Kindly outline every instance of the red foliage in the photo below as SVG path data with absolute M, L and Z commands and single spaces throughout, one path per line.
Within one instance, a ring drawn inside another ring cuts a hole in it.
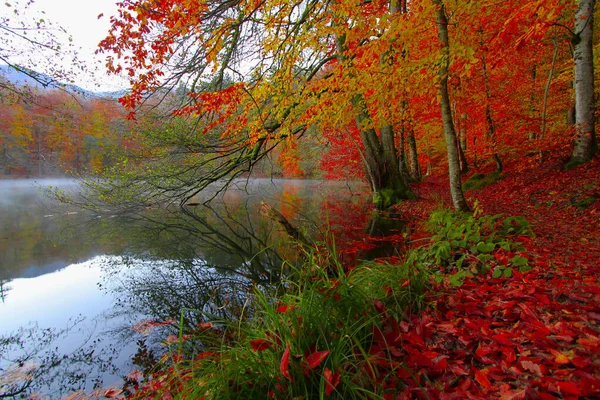
M 273 343 L 271 341 L 260 339 L 256 339 L 250 341 L 251 346 L 253 350 L 257 352 L 260 351 L 266 350 L 266 349 L 270 348 Z
M 341 376 L 340 371 L 333 372 L 327 368 L 325 368 L 323 374 L 326 381 L 325 393 L 328 397 L 329 396 L 333 393 L 338 384 L 339 384 Z
M 315 352 L 307 356 L 306 359 L 307 365 L 309 369 L 313 369 L 317 367 L 327 356 L 329 353 L 329 351 L 318 351 L 320 352 Z
M 577 207 L 579 200 L 600 198 L 600 159 L 570 171 L 564 171 L 559 162 L 523 169 L 510 167 L 504 178 L 495 185 L 477 191 L 476 195 L 487 214 L 524 215 L 531 223 L 536 236 L 530 240 L 520 236 L 533 269 L 526 273 L 515 272 L 513 277 L 495 279 L 490 276 L 478 276 L 465 281 L 461 287 L 456 288 L 441 284 L 433 288 L 435 307 L 413 319 L 403 328 L 394 321 L 385 321 L 384 337 L 394 350 L 391 354 L 410 369 L 411 373 L 397 372 L 408 387 L 397 393 L 398 398 L 411 398 L 418 396 L 415 388 L 421 388 L 430 398 L 453 399 L 461 398 L 544 399 L 573 398 L 595 398 L 600 396 L 600 300 L 600 221 L 596 215 L 600 205 L 597 200 L 586 208 Z M 420 201 L 406 203 L 398 207 L 405 212 L 425 216 L 434 205 L 432 195 L 443 193 L 446 182 L 429 180 L 419 187 L 422 197 Z
M 322 156 L 320 168 L 324 173 L 324 178 L 335 180 L 364 180 L 365 178 L 363 163 L 360 153 L 362 148 L 362 143 L 360 137 L 360 133 L 357 127 L 355 125 L 334 131 L 332 130 L 324 130 L 323 135 L 327 142 L 328 148 L 327 152 Z
M 290 347 L 289 343 L 288 343 L 284 352 L 282 358 L 280 362 L 280 370 L 281 374 L 291 382 L 293 383 L 293 379 L 290 374 L 288 369 L 289 363 L 290 351 Z

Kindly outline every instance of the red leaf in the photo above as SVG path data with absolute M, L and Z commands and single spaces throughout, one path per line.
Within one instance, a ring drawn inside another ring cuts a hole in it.
M 288 370 L 289 361 L 290 353 L 290 347 L 289 343 L 288 343 L 284 352 L 282 358 L 280 362 L 280 370 L 282 375 L 293 383 L 293 379 L 290 374 Z
M 538 395 L 540 399 L 541 400 L 558 400 L 558 398 L 548 393 L 539 393 Z
M 262 351 L 267 349 L 273 344 L 271 341 L 260 339 L 254 339 L 256 340 L 251 340 L 250 343 L 252 348 L 255 352 Z
M 376 299 L 374 299 L 374 304 L 376 311 L 380 313 L 384 313 L 386 311 L 385 306 L 380 300 Z
M 326 357 L 329 353 L 329 351 L 322 351 L 318 352 L 315 352 L 306 357 L 306 360 L 309 368 L 312 369 L 316 368 Z
M 475 374 L 475 380 L 483 387 L 487 390 L 492 387 L 491 383 L 484 372 L 476 369 Z
M 578 344 L 591 350 L 593 350 L 597 347 L 600 347 L 600 340 L 599 338 L 588 335 L 588 337 L 586 338 L 581 338 L 577 340 Z
M 491 337 L 491 338 L 498 343 L 503 345 L 512 347 L 516 345 L 512 342 L 502 334 L 498 334 Z
M 284 305 L 280 305 L 282 306 L 277 307 L 276 312 L 281 313 L 286 313 L 292 310 L 293 310 L 293 306 Z
M 328 396 L 330 396 L 337 386 L 339 384 L 341 375 L 339 371 L 335 372 L 337 373 L 332 373 L 332 371 L 327 368 L 325 368 L 323 374 L 326 381 L 325 394 Z
M 581 380 L 582 395 L 587 396 L 597 395 L 600 394 L 600 379 L 593 377 L 595 376 L 583 376 Z
M 524 389 L 517 391 L 513 392 L 509 392 L 503 393 L 500 399 L 501 400 L 524 400 L 526 397 L 527 391 Z
M 581 391 L 579 387 L 574 383 L 570 382 L 557 382 L 556 385 L 560 388 L 561 392 L 568 394 L 575 395 L 581 395 Z

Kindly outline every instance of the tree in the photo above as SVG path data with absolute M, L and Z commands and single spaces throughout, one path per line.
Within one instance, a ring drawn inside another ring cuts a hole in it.
M 568 146 L 563 113 L 569 104 L 570 57 L 559 27 L 563 19 L 572 19 L 570 3 L 538 0 L 497 2 L 485 0 L 479 2 L 428 0 L 399 1 L 299 0 L 292 2 L 277 0 L 230 2 L 122 0 L 119 14 L 111 20 L 113 29 L 101 44 L 100 52 L 108 52 L 107 67 L 114 73 L 129 73 L 134 89 L 120 101 L 135 116 L 135 110 L 153 108 L 162 97 L 171 103 L 160 110 L 162 118 L 172 118 L 177 129 L 172 140 L 147 123 L 148 131 L 138 130 L 140 136 L 148 135 L 149 144 L 160 136 L 162 150 L 140 141 L 152 157 L 178 158 L 166 175 L 180 177 L 185 183 L 167 179 L 145 180 L 163 193 L 174 196 L 182 203 L 213 182 L 247 175 L 273 152 L 294 175 L 304 153 L 296 141 L 309 137 L 312 143 L 334 143 L 338 157 L 348 157 L 349 162 L 337 164 L 349 168 L 361 161 L 376 204 L 382 208 L 411 195 L 402 174 L 410 157 L 412 174 L 419 175 L 418 152 L 426 152 L 429 165 L 447 156 L 451 191 L 455 209 L 468 210 L 457 171 L 467 173 L 467 157 L 473 157 L 472 170 L 485 169 L 493 159 L 497 170 L 511 167 L 502 161 Z M 336 176 L 359 176 L 355 171 Z M 346 133 L 358 129 L 358 136 Z
M 204 4 L 199 11 L 189 12 L 190 2 L 176 1 L 158 3 L 140 0 L 122 2 L 119 16 L 112 19 L 113 31 L 102 44 L 102 51 L 111 51 L 118 55 L 131 50 L 134 56 L 118 60 L 109 55 L 109 68 L 114 72 L 127 71 L 133 78 L 133 91 L 121 101 L 132 110 L 143 101 L 148 89 L 159 87 L 168 88 L 185 84 L 189 90 L 188 102 L 175 111 L 178 115 L 196 114 L 212 122 L 207 129 L 220 128 L 222 136 L 238 146 L 238 151 L 222 169 L 213 170 L 189 192 L 200 190 L 215 179 L 241 175 L 267 154 L 270 149 L 301 135 L 311 126 L 337 129 L 348 125 L 352 117 L 360 127 L 364 158 L 376 205 L 385 207 L 411 194 L 397 168 L 397 159 L 392 121 L 374 113 L 368 90 L 355 84 L 369 71 L 361 72 L 363 57 L 355 57 L 367 39 L 386 27 L 374 27 L 378 17 L 387 12 L 387 2 L 376 2 L 372 4 L 334 3 L 313 0 L 290 3 L 276 1 L 240 3 L 234 2 Z M 336 77 L 355 87 L 350 91 L 336 89 Z M 200 80 L 201 76 L 209 71 L 213 73 L 210 83 Z M 164 65 L 168 65 L 172 73 L 162 81 Z M 253 54 L 252 64 L 242 61 L 249 51 Z M 352 104 L 353 112 L 341 111 L 345 104 Z M 321 74 L 329 66 L 331 74 Z M 365 24 L 361 21 L 363 17 L 369 21 Z M 228 71 L 232 80 L 227 82 Z M 250 70 L 243 74 L 240 69 Z
M 596 109 L 594 83 L 593 38 L 595 0 L 578 0 L 578 7 L 575 17 L 575 35 L 573 39 L 574 45 L 575 75 L 575 141 L 570 164 L 579 164 L 589 161 L 597 151 L 598 147 L 595 130 L 595 113 Z
M 439 89 L 440 103 L 447 149 L 450 183 L 450 189 L 454 208 L 458 211 L 470 211 L 462 190 L 461 172 L 457 138 L 451 111 L 448 89 L 448 76 L 450 61 L 450 49 L 448 29 L 448 21 L 444 4 L 441 0 L 434 0 L 434 4 L 437 6 L 436 17 L 438 32 L 438 37 L 441 48 L 441 58 L 439 72 L 440 79 L 439 84 Z
M 73 69 L 87 70 L 85 66 L 78 58 L 71 38 L 63 28 L 47 20 L 43 14 L 36 14 L 30 9 L 35 0 L 17 0 L 4 3 L 6 13 L 0 16 L 0 63 L 5 64 L 11 68 L 31 78 L 31 83 L 27 85 L 16 85 L 4 79 L 0 79 L 0 88 L 17 96 L 27 96 L 31 102 L 35 96 L 34 86 L 40 86 L 46 88 L 65 88 L 66 83 L 73 83 Z M 70 68 L 61 67 L 61 65 L 71 65 Z

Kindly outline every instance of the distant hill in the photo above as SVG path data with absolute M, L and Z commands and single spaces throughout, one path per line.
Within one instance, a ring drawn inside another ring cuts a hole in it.
M 64 84 L 57 81 L 48 75 L 34 71 L 29 74 L 19 71 L 8 65 L 0 64 L 0 78 L 17 87 L 28 87 L 40 90 L 49 90 L 58 88 L 62 88 L 86 97 L 119 98 L 126 94 L 128 90 L 112 91 L 105 91 L 99 92 L 89 91 L 73 84 Z

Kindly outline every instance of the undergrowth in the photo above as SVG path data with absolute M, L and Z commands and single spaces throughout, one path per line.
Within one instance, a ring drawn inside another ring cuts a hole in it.
M 316 248 L 306 251 L 303 265 L 293 270 L 275 293 L 256 286 L 251 295 L 251 306 L 234 320 L 213 320 L 189 336 L 180 331 L 179 342 L 171 344 L 171 355 L 162 360 L 161 370 L 134 386 L 134 398 L 248 399 L 310 399 L 325 398 L 352 399 L 383 399 L 400 392 L 407 386 L 401 377 L 411 377 L 412 371 L 402 362 L 402 350 L 395 346 L 403 326 L 421 311 L 427 308 L 431 285 L 444 280 L 459 286 L 469 275 L 490 273 L 494 277 L 511 278 L 513 268 L 528 269 L 527 259 L 521 255 L 518 240 L 531 234 L 526 221 L 517 217 L 485 216 L 476 208 L 474 215 L 458 214 L 441 208 L 433 212 L 426 227 L 433 234 L 429 245 L 410 250 L 401 264 L 392 264 L 382 261 L 365 263 L 349 270 L 345 269 L 334 252 Z M 185 341 L 194 341 L 202 351 L 192 355 L 181 351 Z
M 471 176 L 468 180 L 463 183 L 463 190 L 467 191 L 475 189 L 480 189 L 495 183 L 501 178 L 501 174 L 498 170 L 486 175 L 482 173 L 477 173 Z

